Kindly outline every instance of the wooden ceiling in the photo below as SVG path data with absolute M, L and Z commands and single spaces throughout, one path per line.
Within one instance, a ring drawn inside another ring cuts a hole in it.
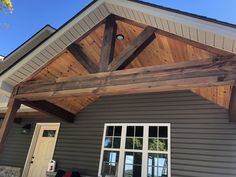
M 162 35 L 157 32 L 155 40 L 139 54 L 137 58 L 133 62 L 129 64 L 127 68 L 133 68 L 157 65 L 169 64 L 192 60 L 197 60 L 209 58 L 216 56 L 216 55 L 199 48 L 193 46 L 182 41 Z M 47 66 L 31 78 L 29 80 L 49 80 L 61 77 L 84 75 L 88 74 L 87 70 L 77 61 L 69 51 L 65 51 L 63 53 Z M 101 24 L 85 38 L 80 41 L 75 41 L 80 46 L 82 51 L 98 66 L 99 62 L 103 40 L 103 36 L 105 25 Z M 225 86 L 221 86 L 206 88 L 193 88 L 192 91 L 225 108 L 229 108 L 229 101 L 231 93 L 231 88 L 230 84 Z M 117 34 L 124 34 L 124 40 L 116 40 L 114 58 L 124 49 L 128 46 L 128 44 L 140 34 L 143 30 L 143 28 L 121 21 L 117 21 Z M 66 109 L 74 113 L 78 112 L 89 104 L 96 100 L 98 97 L 90 96 L 84 96 L 82 97 L 78 97 L 48 100 L 48 101 Z

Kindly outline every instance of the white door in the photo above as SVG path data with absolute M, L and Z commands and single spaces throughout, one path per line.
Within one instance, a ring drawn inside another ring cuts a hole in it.
M 59 129 L 59 125 L 54 125 L 46 124 L 44 125 L 40 125 L 38 136 L 37 136 L 33 138 L 37 138 L 35 142 L 35 147 L 32 154 L 28 173 L 27 177 L 46 177 L 46 171 L 49 163 L 53 156 L 54 151 L 58 133 Z

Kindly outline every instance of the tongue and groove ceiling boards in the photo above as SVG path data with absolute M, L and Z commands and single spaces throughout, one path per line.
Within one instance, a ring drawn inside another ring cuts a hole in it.
M 130 43 L 142 33 L 147 26 L 156 28 L 155 34 L 155 38 L 125 69 L 167 64 L 171 64 L 185 61 L 198 60 L 219 56 L 231 55 L 236 53 L 236 31 L 235 27 L 205 18 L 163 8 L 159 7 L 154 7 L 144 4 L 131 1 L 121 0 L 99 0 L 92 4 L 71 20 L 45 41 L 39 46 L 27 55 L 16 65 L 0 76 L 0 79 L 6 83 L 13 86 L 23 81 L 30 80 L 52 80 L 56 78 L 91 74 L 85 67 L 89 65 L 98 68 L 103 44 L 104 31 L 105 27 L 104 22 L 107 17 L 111 14 L 116 15 L 116 19 L 117 29 L 116 34 L 120 34 L 124 35 L 124 40 L 115 40 L 114 60 L 116 60 L 121 52 L 128 47 Z M 192 88 L 194 92 L 225 108 L 229 108 L 229 103 L 231 92 L 231 85 L 206 88 Z M 76 113 L 98 98 L 94 96 L 83 96 L 81 97 L 69 97 L 57 99 L 48 99 L 48 101 L 71 112 Z M 80 62 L 82 56 L 86 56 L 90 61 L 86 66 Z M 79 48 L 80 53 L 75 56 L 71 44 Z

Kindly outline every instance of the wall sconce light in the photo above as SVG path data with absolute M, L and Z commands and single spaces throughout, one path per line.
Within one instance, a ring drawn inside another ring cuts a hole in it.
M 32 126 L 31 124 L 25 124 L 22 128 L 22 134 L 29 134 Z

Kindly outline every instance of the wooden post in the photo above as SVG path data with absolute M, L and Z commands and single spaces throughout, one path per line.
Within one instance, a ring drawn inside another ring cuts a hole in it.
M 1 153 L 4 147 L 5 141 L 6 143 L 7 136 L 11 127 L 15 117 L 18 109 L 19 109 L 21 104 L 20 101 L 15 99 L 16 98 L 11 97 L 8 103 L 8 108 L 2 123 L 0 131 L 0 151 Z
M 232 89 L 230 101 L 229 110 L 229 121 L 232 122 L 236 122 L 236 86 L 233 86 Z

